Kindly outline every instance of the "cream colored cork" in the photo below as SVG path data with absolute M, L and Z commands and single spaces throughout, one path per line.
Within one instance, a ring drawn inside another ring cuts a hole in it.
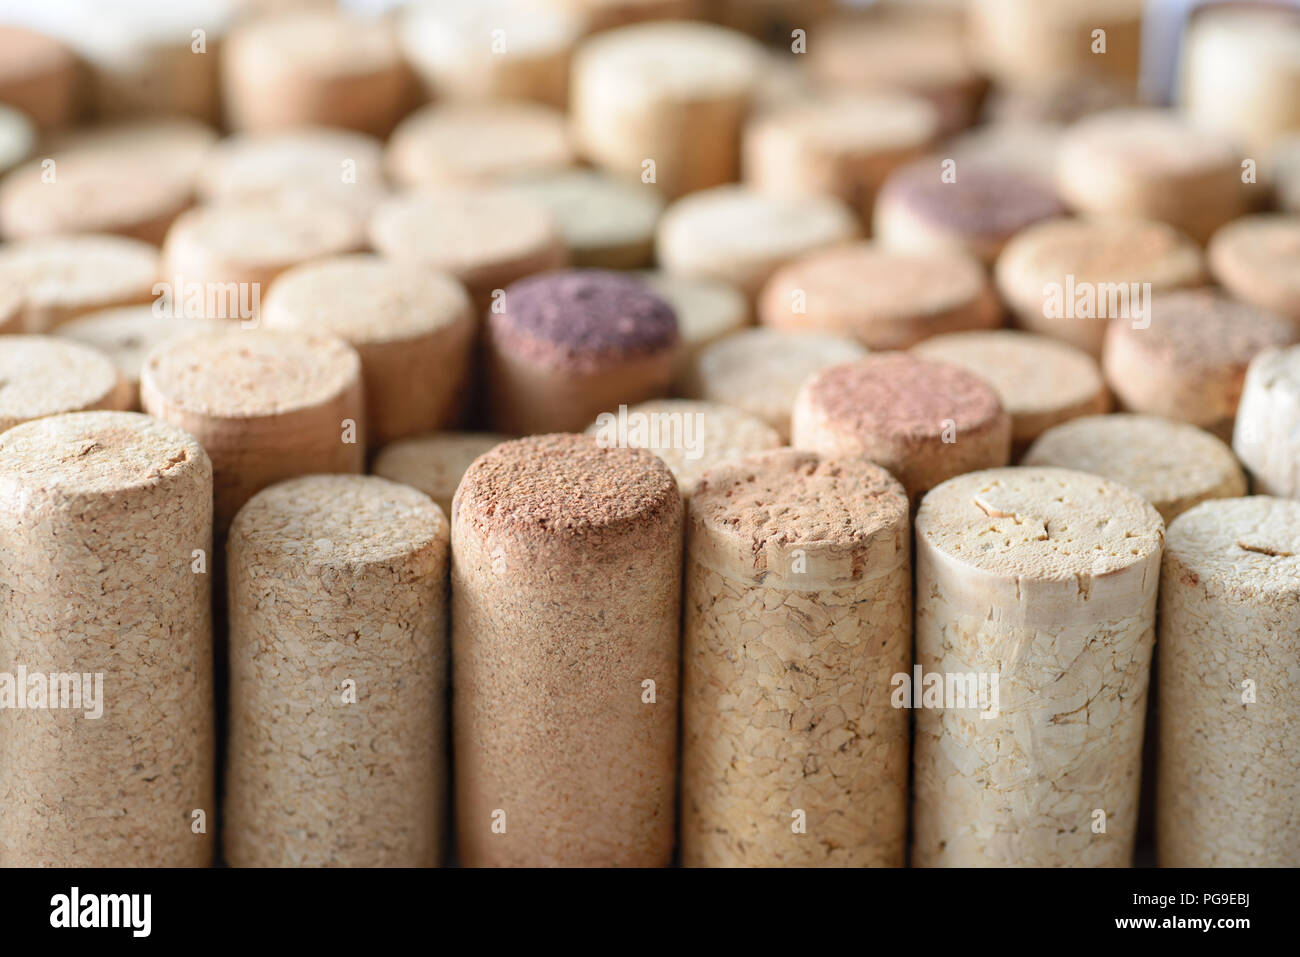
M 1271 168 L 1278 206 L 1283 211 L 1300 215 L 1300 131 L 1279 139 L 1271 153 Z
M 953 333 L 928 339 L 911 350 L 920 357 L 963 367 L 992 385 L 1012 422 L 1012 459 L 1016 460 L 1037 437 L 1051 427 L 1077 417 L 1110 411 L 1111 399 L 1096 361 L 1084 352 L 1047 337 L 1008 329 Z
M 1110 323 L 1102 353 L 1107 382 L 1125 409 L 1198 425 L 1229 441 L 1247 367 L 1253 356 L 1267 348 L 1288 346 L 1300 339 L 1300 325 L 1211 291 L 1192 290 L 1160 294 L 1153 298 L 1149 325 L 1137 327 L 1131 321 L 1116 319 Z
M 660 265 L 667 271 L 693 277 L 711 277 L 732 283 L 752 301 L 766 281 L 781 264 L 802 254 L 858 237 L 859 227 L 852 210 L 834 198 L 767 195 L 742 186 L 728 185 L 692 194 L 669 205 L 660 221 L 657 237 L 657 254 Z
M 571 12 L 581 17 L 585 23 L 587 32 L 592 33 L 641 22 L 659 20 L 683 20 L 698 16 L 706 11 L 707 0 L 548 0 L 549 4 Z
M 1009 242 L 997 260 L 995 272 L 998 289 L 1022 328 L 1062 339 L 1100 358 L 1107 324 L 1111 318 L 1128 318 L 1141 324 L 1146 318 L 1146 282 L 1152 293 L 1201 285 L 1206 279 L 1200 250 L 1190 238 L 1167 224 L 1137 219 L 1107 217 L 1092 219 L 1052 219 L 1027 228 Z
M 1215 279 L 1234 297 L 1258 307 L 1287 317 L 1300 326 L 1300 215 L 1265 214 L 1238 219 L 1216 233 L 1208 249 L 1209 267 Z
M 15 282 L 6 278 L 0 278 L 0 335 L 18 333 L 23 332 L 23 318 L 24 302 L 23 289 Z
M 1294 676 L 1300 668 L 1300 502 L 1257 496 L 1203 503 L 1170 525 L 1161 579 L 1159 764 L 1156 802 L 1158 863 L 1168 867 L 1295 867 L 1300 865 L 1300 824 L 1295 817 L 1300 801 L 1300 722 L 1296 721 Z
M 981 263 L 959 250 L 918 253 L 891 250 L 874 243 L 853 243 L 816 251 L 780 267 L 763 287 L 756 307 L 760 324 L 792 332 L 813 331 L 852 337 L 871 350 L 903 349 L 936 334 L 976 329 L 989 329 L 1002 325 L 1003 311 L 998 296 Z
M 733 406 L 759 418 L 775 429 L 784 441 L 789 441 L 792 414 L 797 394 L 804 381 L 821 369 L 863 357 L 867 351 L 855 341 L 842 337 L 809 333 L 795 334 L 766 329 L 752 329 L 723 338 L 699 351 L 682 375 L 681 391 L 684 396 Z
M 678 386 L 680 386 L 696 356 L 711 344 L 748 326 L 752 322 L 749 305 L 744 296 L 732 285 L 722 280 L 700 277 L 689 277 L 657 270 L 636 273 L 654 291 L 669 303 L 677 317 L 681 346 L 678 362 Z
M 226 862 L 235 867 L 427 867 L 441 864 L 448 776 L 446 725 L 448 523 L 441 510 L 419 491 L 377 477 L 318 475 L 292 479 L 260 492 L 241 510 L 231 528 L 228 549 L 230 617 L 230 720 L 223 843 Z
M 25 335 L 10 335 L 0 338 L 0 432 L 30 420 L 63 413 L 90 410 L 127 410 L 131 397 L 128 383 L 106 355 L 92 347 L 47 336 Z
M 0 175 L 5 173 L 26 159 L 35 148 L 37 136 L 36 127 L 24 113 L 0 103 Z
M 751 38 L 715 25 L 672 20 L 618 28 L 585 41 L 574 57 L 570 106 L 575 138 L 581 154 L 596 165 L 623 176 L 651 178 L 670 198 L 733 181 L 738 175 L 741 129 L 757 85 L 763 49 Z
M 1079 472 L 1050 467 L 979 471 L 950 480 L 927 494 L 916 517 L 916 654 L 922 675 L 983 677 L 989 697 L 976 708 L 920 707 L 915 714 L 912 865 L 918 866 L 1130 866 L 1135 839 L 1143 731 L 1164 528 L 1157 511 L 1123 485 Z
M 370 470 L 375 475 L 417 488 L 434 500 L 447 516 L 451 516 L 451 502 L 463 476 L 475 459 L 510 438 L 496 433 L 442 432 L 437 434 L 402 439 L 385 446 L 378 452 Z
M 452 605 L 456 816 L 460 861 L 469 866 L 664 866 L 671 860 L 674 838 L 683 509 L 676 482 L 668 468 L 647 450 L 601 448 L 588 436 L 546 435 L 509 442 L 480 457 L 468 470 L 452 504 Z
M 905 852 L 909 726 L 907 711 L 890 706 L 891 677 L 911 667 L 911 585 L 909 505 L 902 487 L 887 472 L 863 459 L 823 459 L 813 453 L 781 449 L 707 471 L 691 500 L 688 524 L 683 650 L 682 861 L 686 866 L 815 867 L 903 866 Z
M 466 289 L 451 276 L 370 255 L 356 255 L 316 261 L 286 271 L 273 283 L 261 313 L 267 329 L 323 330 L 338 335 L 355 348 L 361 357 L 368 440 L 373 448 L 403 437 L 453 426 L 465 404 L 476 321 Z
M 1012 423 L 993 386 L 977 375 L 955 365 L 919 358 L 907 352 L 877 354 L 824 369 L 809 377 L 800 388 L 793 410 L 791 445 L 832 457 L 864 455 L 899 478 L 914 505 L 930 489 L 955 475 L 1009 464 Z
M 1131 488 L 1154 506 L 1168 525 L 1181 513 L 1206 500 L 1245 495 L 1247 479 L 1231 450 L 1220 438 L 1189 424 L 1153 416 L 1122 413 L 1085 416 L 1054 426 L 1039 437 L 1020 461 L 1023 466 L 1050 466 L 1095 474 Z
M 75 56 L 63 43 L 51 37 L 16 25 L 0 24 L 0 101 L 22 111 L 42 129 L 67 125 L 75 120 L 81 108 L 81 79 L 79 65 Z
M 1255 356 L 1247 370 L 1233 436 L 1233 450 L 1250 474 L 1254 493 L 1300 499 L 1300 345 L 1281 350 L 1268 349 Z
M 365 427 L 360 358 L 354 348 L 326 331 L 236 330 L 182 337 L 163 344 L 147 357 L 141 376 L 141 401 L 146 412 L 179 425 L 196 436 L 213 460 L 216 534 L 220 543 L 236 512 L 255 493 L 272 484 L 299 475 L 317 473 L 361 473 L 364 467 Z
M 82 708 L 40 710 L 0 709 L 0 867 L 169 867 L 210 865 L 216 821 L 210 577 L 194 564 L 210 554 L 212 531 L 212 467 L 196 439 L 172 425 L 132 412 L 85 412 L 32 421 L 0 436 L 0 576 L 6 596 L 0 615 L 0 673 L 28 672 L 27 702 L 32 702 L 32 677 L 75 676 L 96 700 L 81 697 Z

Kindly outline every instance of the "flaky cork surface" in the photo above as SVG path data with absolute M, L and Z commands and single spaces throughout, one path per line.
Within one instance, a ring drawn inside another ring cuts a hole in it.
M 502 434 L 446 432 L 427 436 L 418 436 L 396 441 L 382 448 L 375 457 L 371 470 L 375 475 L 415 487 L 430 497 L 450 516 L 453 497 L 466 471 L 475 459 L 510 438 Z
M 592 437 L 561 434 L 531 437 L 500 445 L 472 464 L 454 499 L 452 587 L 456 809 L 460 861 L 471 866 L 666 866 L 673 850 L 683 505 L 672 473 L 647 450 L 600 449 Z
M 1215 234 L 1207 250 L 1210 267 L 1215 279 L 1235 297 L 1264 309 L 1276 312 L 1300 324 L 1300 225 L 1300 215 L 1263 214 L 1243 218 L 1229 224 Z
M 861 459 L 835 460 L 796 450 L 777 450 L 709 470 L 692 498 L 689 518 L 684 641 L 682 859 L 687 866 L 902 866 L 907 812 L 908 715 L 890 704 L 890 678 L 910 665 L 911 586 L 908 500 L 901 486 L 882 469 Z
M 129 385 L 107 356 L 92 347 L 48 336 L 11 335 L 0 338 L 0 432 L 26 421 L 61 413 L 91 410 L 125 410 L 130 407 L 131 397 Z
M 1291 498 L 1300 497 L 1300 359 L 1300 345 L 1283 349 L 1270 349 L 1258 354 L 1248 367 L 1232 440 L 1233 450 L 1251 475 L 1254 493 Z
M 447 770 L 445 731 L 448 523 L 441 510 L 419 491 L 375 476 L 308 476 L 281 483 L 259 493 L 241 511 L 230 530 L 228 564 L 231 635 L 231 713 L 223 850 L 231 866 L 435 866 L 441 861 Z
M 0 672 L 102 674 L 102 716 L 90 719 L 82 709 L 0 710 L 0 866 L 131 867 L 208 866 L 215 822 L 210 576 L 194 571 L 195 550 L 211 553 L 212 475 L 210 460 L 193 437 L 166 423 L 131 412 L 85 412 L 27 422 L 0 437 L 0 576 L 6 597 L 0 613 Z

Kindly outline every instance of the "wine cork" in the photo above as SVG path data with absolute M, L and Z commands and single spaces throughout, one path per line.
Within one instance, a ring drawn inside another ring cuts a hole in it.
M 27 159 L 35 147 L 37 135 L 36 127 L 24 113 L 0 103 L 0 176 Z
M 927 494 L 916 517 L 916 650 L 921 674 L 982 679 L 989 694 L 977 707 L 919 707 L 914 742 L 913 866 L 1129 866 L 1134 848 L 1144 718 L 1164 528 L 1157 511 L 1123 485 L 1083 473 L 1053 468 L 992 469 L 955 478 Z
M 1266 348 L 1287 346 L 1300 339 L 1300 327 L 1287 320 L 1205 289 L 1164 293 L 1153 298 L 1149 325 L 1138 327 L 1122 318 L 1110 321 L 1102 357 L 1107 381 L 1124 409 L 1194 424 L 1226 440 L 1230 439 L 1246 370 L 1251 358 Z
M 576 53 L 573 63 L 571 105 L 574 134 L 580 152 L 593 163 L 617 175 L 635 176 L 657 184 L 669 198 L 735 181 L 738 173 L 741 129 L 756 87 L 763 50 L 753 40 L 736 32 L 708 24 L 677 21 L 620 27 L 587 40 Z
M 733 407 L 698 400 L 662 399 L 640 403 L 618 413 L 602 413 L 587 430 L 602 446 L 640 448 L 654 452 L 674 474 L 684 498 L 688 500 L 706 472 L 718 465 L 782 446 L 784 442 L 776 430 L 760 419 Z
M 1281 350 L 1266 350 L 1255 357 L 1248 368 L 1236 419 L 1232 447 L 1250 474 L 1254 493 L 1300 499 L 1300 345 Z
M 645 449 L 601 449 L 590 436 L 546 435 L 509 442 L 480 457 L 465 475 L 452 507 L 452 598 L 456 814 L 460 861 L 469 866 L 662 866 L 669 863 L 673 849 L 683 509 L 676 484 L 669 469 Z M 590 733 L 597 715 L 601 733 Z
M 444 187 L 468 184 L 486 184 L 513 176 L 556 171 L 573 165 L 574 157 L 564 114 L 553 108 L 531 103 L 437 104 L 413 113 L 400 124 L 389 141 L 385 159 L 390 176 L 398 185 Z
M 1097 78 L 1065 77 L 1030 87 L 995 87 L 984 103 L 983 116 L 994 125 L 1015 124 L 1045 124 L 1058 125 L 1071 124 L 1095 113 L 1136 106 L 1140 101 L 1131 81 L 1126 83 Z
M 16 25 L 0 24 L 0 101 L 21 111 L 41 128 L 61 127 L 75 121 L 81 109 L 81 94 L 79 68 L 75 55 L 60 40 Z
M 781 264 L 804 253 L 856 238 L 860 230 L 852 210 L 831 197 L 765 195 L 742 186 L 728 185 L 690 195 L 671 204 L 660 220 L 657 236 L 657 257 L 665 270 L 691 277 L 706 277 L 724 280 L 739 288 L 752 302 L 762 285 Z
M 1053 219 L 1031 226 L 1012 238 L 996 262 L 995 275 L 998 288 L 1020 327 L 1064 340 L 1100 358 L 1109 319 L 1126 318 L 1141 325 L 1149 316 L 1148 288 L 1151 293 L 1201 285 L 1205 278 L 1201 253 L 1194 241 L 1167 224 L 1135 219 L 1105 217 L 1094 219 Z
M 672 20 L 689 19 L 703 12 L 703 0 L 546 0 L 549 4 L 577 15 L 583 19 L 588 32 L 596 32 L 647 21 L 667 19 Z
M 1112 402 L 1095 359 L 1065 343 L 1042 336 L 1013 330 L 992 330 L 944 334 L 923 341 L 911 350 L 920 357 L 961 367 L 985 380 L 994 389 L 1012 421 L 1012 460 L 1017 460 L 1037 437 L 1055 425 L 1081 416 L 1109 412 Z
M 957 366 L 918 358 L 906 352 L 875 355 L 824 369 L 810 377 L 800 389 L 794 408 L 791 445 L 832 457 L 864 455 L 899 478 L 914 505 L 930 489 L 962 473 L 1007 465 L 1011 447 L 1011 420 L 993 387 L 980 377 Z
M 440 434 L 401 439 L 383 447 L 375 457 L 371 471 L 375 475 L 416 488 L 434 500 L 447 516 L 451 516 L 451 502 L 463 476 L 475 459 L 508 440 L 508 436 L 495 433 L 475 433 L 445 432 Z
M 331 10 L 301 10 L 250 20 L 233 29 L 221 49 L 222 94 L 229 126 L 235 130 L 268 130 L 317 125 L 341 127 L 385 138 L 412 104 L 414 79 L 401 54 L 391 23 L 385 19 L 354 16 Z
M 39 335 L 11 335 L 0 339 L 0 432 L 30 420 L 63 413 L 90 410 L 126 410 L 130 405 L 129 385 L 106 355 L 88 346 Z
M 403 437 L 452 426 L 464 407 L 470 369 L 470 353 L 476 325 L 469 297 L 459 282 L 449 276 L 369 255 L 354 255 L 317 261 L 290 269 L 277 279 L 267 296 L 262 315 L 267 329 L 325 330 L 339 336 L 355 348 L 361 359 L 368 438 L 373 448 Z
M 1215 279 L 1234 297 L 1262 309 L 1287 317 L 1300 326 L 1300 215 L 1264 214 L 1243 218 L 1227 225 L 1213 237 L 1208 250 L 1208 262 Z
M 813 331 L 852 337 L 871 350 L 902 349 L 938 333 L 998 327 L 1002 320 L 1002 307 L 994 288 L 980 262 L 962 252 L 950 250 L 927 253 L 898 252 L 872 243 L 854 243 L 812 252 L 779 268 L 764 286 L 756 305 L 760 324 L 792 332 Z
M 546 274 L 517 282 L 505 289 L 504 311 L 489 313 L 485 330 L 485 365 L 488 384 L 489 416 L 496 431 L 518 434 L 583 430 L 598 414 L 666 394 L 675 372 L 680 337 L 671 307 L 639 280 L 607 270 L 571 270 Z
M 785 442 L 791 435 L 791 417 L 798 391 L 803 382 L 819 370 L 862 357 L 867 353 L 856 341 L 842 337 L 809 333 L 796 334 L 763 328 L 748 330 L 723 338 L 699 351 L 681 376 L 683 395 L 736 407 L 762 420 L 775 429 Z
M 363 470 L 365 442 L 360 361 L 356 351 L 330 333 L 234 329 L 229 331 L 180 337 L 164 344 L 147 357 L 141 376 L 141 402 L 147 413 L 177 424 L 196 436 L 212 459 L 214 476 L 214 524 L 219 544 L 238 510 L 259 490 L 285 479 L 311 473 L 358 473 Z
M 79 315 L 113 306 L 146 303 L 153 299 L 153 290 L 160 273 L 158 250 L 149 244 L 124 237 L 83 235 L 60 237 L 43 237 L 0 245 L 0 283 L 21 287 L 23 297 L 21 326 L 29 332 L 45 332 Z
M 85 412 L 31 421 L 0 436 L 0 567 L 6 593 L 0 620 L 0 673 L 27 672 L 26 701 L 32 703 L 34 679 L 61 676 L 64 684 L 45 700 L 74 705 L 43 710 L 0 709 L 0 801 L 0 867 L 158 867 L 209 866 L 216 815 L 210 577 L 195 571 L 195 561 L 212 547 L 211 461 L 194 438 L 171 425 L 131 412 Z M 79 695 L 64 700 L 69 680 Z
M 1084 214 L 1131 216 L 1168 223 L 1204 244 L 1220 226 L 1243 215 L 1261 203 L 1263 194 L 1256 185 L 1243 182 L 1242 155 L 1231 140 L 1217 133 L 1196 128 L 1171 110 L 1127 109 L 1100 113 L 1083 119 L 1067 131 L 1061 143 L 1057 174 L 1057 189 L 1067 204 Z
M 23 325 L 23 309 L 24 305 L 23 290 L 16 282 L 0 277 L 0 335 L 8 334 L 21 333 Z
M 1055 196 L 1055 181 L 1060 141 L 1064 128 L 1061 123 L 1044 120 L 1017 119 L 987 123 L 969 130 L 945 142 L 942 151 L 943 157 L 953 159 L 958 170 L 963 172 L 973 167 L 982 170 L 993 170 L 1005 175 L 1015 175 L 1023 181 L 1025 192 L 1037 195 L 1048 192 Z M 940 197 L 953 195 L 940 192 Z M 945 183 L 948 188 L 957 184 Z
M 315 475 L 292 479 L 260 492 L 241 510 L 231 528 L 228 551 L 231 628 L 230 728 L 223 842 L 226 862 L 235 867 L 350 867 L 437 866 L 441 861 L 447 779 L 446 722 L 448 522 L 439 508 L 418 491 L 372 476 Z
M 1300 667 L 1300 502 L 1257 496 L 1203 503 L 1170 525 L 1161 580 L 1159 765 L 1157 791 L 1157 854 L 1161 867 L 1294 867 L 1300 864 L 1300 826 L 1294 818 L 1300 795 L 1300 735 L 1295 718 L 1293 676 Z
M 708 471 L 690 502 L 683 653 L 682 862 L 688 866 L 902 866 L 905 852 L 909 726 L 907 711 L 890 706 L 891 677 L 911 667 L 911 582 L 909 509 L 903 489 L 886 471 L 862 459 L 823 459 L 808 451 L 778 450 Z
M 1034 443 L 1022 459 L 1021 465 L 1056 467 L 1094 474 L 1127 486 L 1153 505 L 1167 524 L 1182 513 L 1204 501 L 1246 494 L 1246 478 L 1231 449 L 1217 437 L 1192 425 L 1152 416 L 1121 413 L 1080 417 L 1047 430 Z
M 1017 170 L 957 160 L 951 168 L 954 179 L 947 177 L 948 163 L 936 157 L 916 161 L 898 169 L 886 180 L 877 197 L 872 220 L 874 237 L 885 247 L 914 253 L 964 252 L 990 267 L 1013 236 L 1038 222 L 1062 216 L 1066 210 L 1051 187 Z
M 639 272 L 637 276 L 670 305 L 676 315 L 681 343 L 678 361 L 677 384 L 680 388 L 694 360 L 706 347 L 748 326 L 751 320 L 749 306 L 743 295 L 733 286 L 721 280 L 699 277 L 690 277 L 655 270 Z

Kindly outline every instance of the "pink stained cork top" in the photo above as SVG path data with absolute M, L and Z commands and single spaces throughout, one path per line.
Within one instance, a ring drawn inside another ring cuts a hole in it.
M 1135 328 L 1131 319 L 1113 318 L 1109 334 L 1129 340 L 1147 355 L 1178 368 L 1217 367 L 1246 364 L 1259 352 L 1266 348 L 1287 346 L 1297 341 L 1300 333 L 1295 324 L 1284 318 L 1210 290 L 1182 290 L 1153 295 L 1150 307 L 1150 325 L 1144 328 Z
M 880 202 L 899 202 L 911 211 L 927 220 L 972 236 L 998 237 L 1012 234 L 1036 222 L 1065 215 L 1065 208 L 1052 188 L 1016 171 L 972 161 L 961 164 L 956 182 L 944 182 L 938 157 L 911 162 L 891 174 L 881 188 Z

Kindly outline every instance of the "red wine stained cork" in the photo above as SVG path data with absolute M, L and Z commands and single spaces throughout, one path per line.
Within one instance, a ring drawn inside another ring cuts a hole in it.
M 234 329 L 230 331 L 186 336 L 164 344 L 147 357 L 141 376 L 141 402 L 147 413 L 177 424 L 197 437 L 213 460 L 216 534 L 219 542 L 239 508 L 259 490 L 284 479 L 312 473 L 358 473 L 363 470 L 365 444 L 361 362 L 355 350 L 330 333 Z
M 1234 297 L 1258 307 L 1289 318 L 1300 327 L 1300 215 L 1265 214 L 1243 218 L 1227 225 L 1213 237 L 1208 250 L 1208 261 L 1214 277 Z
M 249 21 L 232 30 L 221 50 L 222 93 L 229 125 L 234 130 L 268 130 L 317 125 L 341 127 L 385 137 L 412 105 L 414 78 L 403 59 L 389 20 L 351 16 L 332 10 L 302 10 Z
M 401 439 L 383 447 L 375 457 L 371 470 L 375 475 L 419 489 L 437 503 L 447 516 L 451 516 L 451 503 L 463 476 L 475 459 L 510 438 L 504 434 L 445 432 L 432 435 Z
M 1035 441 L 1021 461 L 1021 465 L 1058 467 L 1098 475 L 1131 488 L 1154 506 L 1167 524 L 1183 512 L 1204 501 L 1246 494 L 1246 477 L 1229 447 L 1217 437 L 1190 424 L 1152 416 L 1121 413 L 1085 416 L 1051 427 Z
M 921 675 L 964 680 L 978 701 L 922 702 L 915 714 L 912 865 L 917 866 L 1130 866 L 1134 849 L 1144 721 L 1164 528 L 1157 511 L 1123 485 L 1065 468 L 993 469 L 954 478 L 928 493 L 916 517 L 916 651 Z
M 728 185 L 692 194 L 670 205 L 659 222 L 656 254 L 663 269 L 688 276 L 717 278 L 734 284 L 752 301 L 764 282 L 781 264 L 804 253 L 853 239 L 860 233 L 853 211 L 836 199 L 820 196 L 785 196 L 764 194 L 742 186 Z
M 23 424 L 0 437 L 0 574 L 7 585 L 0 617 L 0 670 L 10 675 L 26 670 L 25 701 L 61 704 L 72 683 L 71 707 L 0 709 L 0 778 L 3 782 L 4 814 L 0 816 L 0 867 L 170 867 L 210 865 L 216 820 L 210 576 L 193 570 L 197 555 L 210 551 L 212 536 L 212 466 L 194 437 L 169 424 L 132 412 L 88 412 L 57 416 Z M 33 698 L 33 687 L 43 682 L 50 697 Z M 62 676 L 63 687 L 50 688 L 50 678 Z
M 725 281 L 703 277 L 691 277 L 655 270 L 636 274 L 671 306 L 677 318 L 681 345 L 678 362 L 678 382 L 680 386 L 696 356 L 706 347 L 748 326 L 751 321 L 749 303 L 736 288 Z
M 614 271 L 572 270 L 549 273 L 523 280 L 506 288 L 503 311 L 489 313 L 485 330 L 485 361 L 491 422 L 496 431 L 518 434 L 582 430 L 600 413 L 666 394 L 674 376 L 680 339 L 673 309 L 642 282 Z
M 861 458 L 825 459 L 808 452 L 782 449 L 713 468 L 701 479 L 690 504 L 685 592 L 682 764 L 682 862 L 687 866 L 902 867 L 906 843 L 909 716 L 891 705 L 891 677 L 911 668 L 911 581 L 909 507 L 903 488 L 887 472 Z
M 1013 329 L 951 333 L 927 339 L 911 350 L 921 358 L 948 363 L 968 370 L 992 385 L 1012 422 L 1012 459 L 1016 460 L 1041 433 L 1065 420 L 1110 411 L 1111 400 L 1097 363 L 1091 356 L 1060 341 Z
M 758 80 L 763 49 L 752 39 L 718 26 L 683 21 L 626 26 L 589 39 L 576 52 L 572 76 L 571 111 L 575 138 L 582 156 L 611 172 L 656 183 L 669 198 L 736 180 L 738 172 L 741 132 Z
M 853 337 L 871 350 L 903 349 L 935 334 L 965 330 L 999 327 L 1004 314 L 998 296 L 981 263 L 961 251 L 948 250 L 920 253 L 894 251 L 872 243 L 855 243 L 814 251 L 779 268 L 766 283 L 758 299 L 757 311 L 760 324 L 792 332 L 813 331 Z
M 1060 123 L 1044 120 L 1017 119 L 987 123 L 972 129 L 944 142 L 941 157 L 954 159 L 961 180 L 960 172 L 973 169 L 994 170 L 1020 178 L 1027 195 L 1039 195 L 1045 191 L 1055 195 L 1055 180 L 1060 139 L 1064 128 Z
M 603 449 L 589 436 L 545 435 L 506 443 L 480 457 L 468 470 L 454 499 L 452 529 L 452 603 L 456 816 L 460 861 L 467 866 L 664 866 L 671 860 L 674 841 L 683 507 L 673 474 L 651 452 L 637 449 Z
M 1011 447 L 1011 420 L 992 385 L 980 377 L 957 366 L 918 358 L 906 352 L 873 355 L 825 369 L 810 377 L 801 388 L 794 407 L 791 445 L 832 457 L 864 455 L 899 478 L 914 505 L 930 489 L 956 475 L 1008 464 Z
M 1102 355 L 1106 379 L 1124 409 L 1191 423 L 1229 440 L 1247 367 L 1254 356 L 1266 348 L 1287 346 L 1300 339 L 1300 327 L 1286 319 L 1207 290 L 1187 290 L 1154 296 L 1149 325 L 1137 329 L 1131 321 L 1116 318 L 1109 326 Z
M 230 728 L 223 842 L 226 862 L 235 867 L 311 867 L 436 866 L 441 862 L 447 782 L 446 721 L 448 522 L 438 507 L 416 490 L 376 477 L 314 475 L 289 480 L 258 493 L 240 512 L 230 530 L 228 556 L 231 632 Z
M 777 431 L 784 441 L 788 441 L 791 433 L 791 417 L 798 391 L 805 380 L 820 370 L 863 357 L 867 351 L 854 340 L 837 336 L 808 333 L 788 333 L 764 328 L 747 330 L 723 338 L 700 350 L 681 375 L 681 391 L 686 397 L 711 401 L 736 407 L 761 419 Z
M 1164 867 L 1295 867 L 1300 865 L 1300 826 L 1294 811 L 1300 804 L 1300 722 L 1296 720 L 1294 676 L 1300 668 L 1300 502 L 1257 496 L 1204 503 L 1170 524 L 1161 581 L 1159 766 L 1157 788 L 1157 856 Z
M 14 25 L 0 24 L 0 101 L 20 110 L 42 128 L 66 126 L 75 121 L 80 111 L 81 99 L 79 66 L 75 56 L 63 43 L 49 36 Z
M 1200 249 L 1191 239 L 1169 225 L 1135 218 L 1052 219 L 1027 228 L 1009 242 L 997 260 L 995 272 L 999 290 L 1021 328 L 1065 340 L 1099 358 L 1108 322 L 1113 318 L 1126 318 L 1141 324 L 1149 314 L 1148 282 L 1152 293 L 1201 285 L 1205 278 Z
M 1013 236 L 1038 222 L 1063 215 L 1066 211 L 1051 187 L 1015 169 L 954 159 L 951 169 L 955 182 L 946 177 L 945 157 L 935 156 L 900 167 L 886 180 L 877 197 L 873 217 L 873 234 L 884 247 L 919 253 L 961 251 L 990 266 Z
M 1239 405 L 1232 443 L 1234 451 L 1251 476 L 1254 493 L 1300 499 L 1300 345 L 1280 350 L 1266 350 L 1255 357 L 1248 368 Z
M 0 103 L 0 176 L 27 159 L 35 148 L 37 137 L 36 127 L 24 113 Z
M 130 406 L 130 387 L 110 359 L 98 350 L 85 345 L 46 336 L 28 335 L 11 335 L 0 338 L 0 432 L 30 420 L 63 413 L 87 410 L 127 410 Z
M 463 408 L 470 370 L 471 348 L 477 322 L 468 296 L 461 284 L 450 276 L 369 255 L 355 255 L 317 261 L 290 269 L 276 280 L 266 298 L 262 314 L 266 328 L 329 331 L 347 341 L 360 355 L 364 385 L 368 440 L 373 448 L 399 438 L 452 426 Z

